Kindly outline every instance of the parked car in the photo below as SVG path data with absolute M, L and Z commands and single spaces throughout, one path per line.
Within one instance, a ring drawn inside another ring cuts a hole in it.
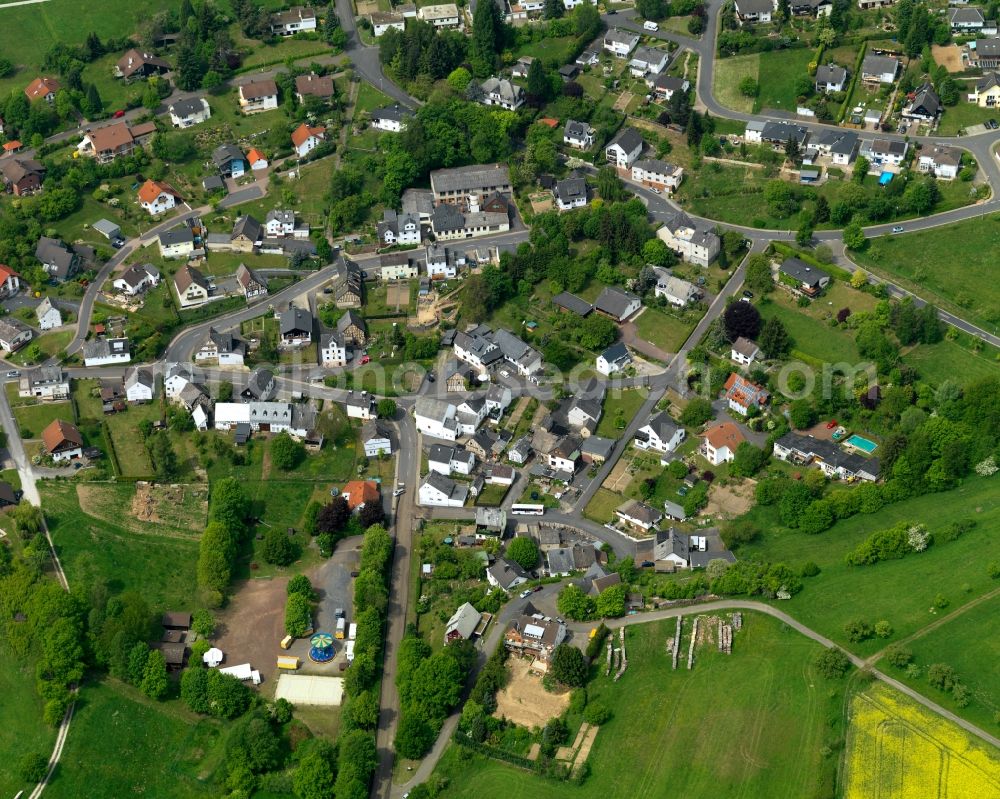
M 398 488 L 393 491 L 392 495 L 393 497 L 397 497 L 405 493 L 405 488 Z
M 119 109 L 114 112 L 113 117 L 113 118 L 118 119 L 124 117 L 125 113 L 125 110 Z
M 753 292 L 748 290 L 744 290 L 742 294 L 742 296 L 748 299 L 752 299 L 754 296 Z
M 995 130 L 1000 128 L 1000 124 L 998 124 L 997 119 L 992 118 L 988 120 L 988 128 Z
M 833 419 L 828 422 L 826 426 L 827 429 L 833 429 L 836 427 L 838 423 L 836 419 Z
M 119 236 L 115 236 L 111 241 L 112 246 L 116 249 L 119 249 L 124 246 L 125 242 L 124 238 Z
M 427 381 L 430 383 L 435 383 L 436 379 L 434 375 L 430 373 L 429 372 L 426 376 Z
M 526 598 L 530 596 L 533 592 L 530 588 L 520 593 L 520 598 Z
M 12 370 L 7 372 L 7 377 L 10 378 L 19 378 L 20 376 L 20 372 L 16 370 Z
M 904 232 L 904 228 L 901 226 L 893 226 L 892 229 L 892 234 L 896 234 Z
M 371 360 L 370 356 L 364 354 L 360 360 L 360 364 L 363 365 L 368 364 Z

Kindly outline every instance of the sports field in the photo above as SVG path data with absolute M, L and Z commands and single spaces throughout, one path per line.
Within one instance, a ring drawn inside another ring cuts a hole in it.
M 613 710 L 613 718 L 601 728 L 589 760 L 591 773 L 582 786 L 550 781 L 451 746 L 436 771 L 449 779 L 449 787 L 440 795 L 449 799 L 495 797 L 510 799 L 591 799 L 625 799 L 759 797 L 796 799 L 833 794 L 844 683 L 829 683 L 813 672 L 812 661 L 820 647 L 771 618 L 747 613 L 743 629 L 735 634 L 732 656 L 719 653 L 714 645 L 699 648 L 694 669 L 673 671 L 664 645 L 675 629 L 673 620 L 632 626 L 627 633 L 628 670 L 617 684 L 601 673 L 587 686 L 591 701 L 601 701 Z M 684 627 L 690 632 L 691 618 Z
M 850 706 L 850 721 L 845 762 L 844 799 L 924 799 L 929 796 L 945 799 L 995 799 L 1000 796 L 1000 755 L 956 725 L 934 714 L 901 694 L 882 684 L 873 684 L 867 690 L 854 696 Z

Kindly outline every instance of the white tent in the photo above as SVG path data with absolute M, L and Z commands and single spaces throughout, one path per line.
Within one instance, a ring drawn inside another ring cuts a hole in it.
M 220 669 L 220 673 L 221 673 L 233 676 L 242 681 L 251 680 L 253 672 L 250 663 L 246 663 Z
M 219 648 L 211 647 L 203 656 L 203 661 L 208 667 L 213 668 L 218 666 L 223 660 L 224 654 Z

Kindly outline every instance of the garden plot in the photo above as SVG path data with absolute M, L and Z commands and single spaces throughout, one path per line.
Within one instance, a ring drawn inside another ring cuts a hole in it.
M 568 691 L 561 694 L 551 693 L 544 688 L 541 678 L 531 672 L 531 659 L 511 657 L 508 662 L 511 677 L 506 687 L 497 694 L 497 709 L 494 715 L 499 718 L 506 718 L 516 724 L 526 728 L 543 727 L 550 719 L 560 716 L 569 705 L 570 695 Z

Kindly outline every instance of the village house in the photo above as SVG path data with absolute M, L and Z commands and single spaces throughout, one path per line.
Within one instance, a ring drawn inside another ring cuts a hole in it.
M 303 32 L 315 32 L 317 28 L 317 17 L 314 9 L 309 7 L 295 7 L 272 14 L 270 22 L 271 33 L 280 36 L 290 36 Z
M 769 395 L 766 389 L 750 381 L 734 372 L 729 377 L 724 385 L 728 407 L 732 410 L 745 416 L 754 411 L 759 411 L 761 407 L 767 404 L 769 400 Z
M 325 128 L 320 126 L 311 126 L 305 123 L 303 123 L 293 131 L 291 135 L 291 140 L 295 151 L 300 158 L 303 158 L 322 143 L 325 139 Z
M 347 483 L 342 490 L 342 494 L 347 501 L 351 511 L 354 511 L 370 503 L 377 503 L 380 498 L 379 484 L 374 481 L 370 480 L 355 480 Z
M 252 80 L 239 86 L 238 91 L 239 104 L 243 114 L 253 114 L 278 108 L 278 87 L 274 80 L 267 79 Z
M 83 439 L 79 431 L 74 425 L 56 418 L 42 432 L 43 451 L 57 463 L 68 460 L 82 457 L 83 451 Z
M 82 353 L 85 366 L 102 366 L 127 363 L 131 360 L 130 343 L 127 338 L 101 338 L 85 342 L 82 346 Z
M 491 77 L 480 86 L 482 94 L 482 103 L 486 105 L 494 105 L 510 111 L 515 111 L 523 105 L 526 99 L 524 89 L 505 78 Z
M 506 591 L 510 591 L 528 580 L 528 575 L 520 565 L 514 561 L 503 557 L 498 557 L 487 571 L 487 582 L 492 586 Z
M 879 462 L 877 458 L 866 458 L 857 453 L 845 451 L 831 441 L 821 440 L 789 431 L 773 444 L 773 455 L 779 459 L 799 465 L 808 465 L 818 467 L 828 478 L 852 481 L 858 479 L 870 482 L 877 480 L 879 476 Z
M 654 296 L 665 298 L 669 304 L 679 308 L 683 308 L 700 299 L 702 295 L 700 290 L 695 284 L 672 275 L 661 267 L 655 267 L 656 283 L 654 289 Z
M 475 467 L 476 459 L 472 452 L 463 447 L 456 447 L 437 444 L 433 444 L 428 453 L 428 470 L 448 476 L 454 473 L 469 476 Z
M 378 278 L 383 281 L 407 280 L 418 277 L 420 261 L 413 258 L 406 252 L 392 252 L 379 255 L 379 265 L 375 271 Z
M 193 231 L 188 226 L 181 226 L 158 233 L 158 245 L 161 256 L 165 258 L 187 258 L 194 252 L 195 244 Z
M 425 261 L 427 274 L 432 280 L 441 279 L 451 279 L 456 277 L 459 267 L 466 266 L 466 256 L 457 249 L 437 244 L 429 244 L 425 251 Z
M 1000 105 L 1000 75 L 996 72 L 987 72 L 974 83 L 974 90 L 967 95 L 967 100 L 977 104 L 981 107 L 986 108 L 994 108 Z
M 818 66 L 817 68 L 814 82 L 816 91 L 820 93 L 833 92 L 840 92 L 844 90 L 848 75 L 847 71 L 844 67 L 832 63 Z
M 418 491 L 418 505 L 432 507 L 462 507 L 468 498 L 469 490 L 466 486 L 457 483 L 449 477 L 432 471 L 420 485 Z
M 392 447 L 389 428 L 379 420 L 371 419 L 364 422 L 361 429 L 361 438 L 366 457 L 370 458 L 392 454 Z
M 342 335 L 337 331 L 321 333 L 319 347 L 319 361 L 322 366 L 330 368 L 345 366 L 348 360 L 347 347 Z
M 424 396 L 419 396 L 416 401 L 414 414 L 417 430 L 424 435 L 445 440 L 456 441 L 459 435 L 459 425 L 456 417 L 457 411 L 455 404 L 446 401 Z
M 211 326 L 206 337 L 193 357 L 197 361 L 215 361 L 220 366 L 243 366 L 247 344 L 230 331 L 222 332 Z
M 606 32 L 603 39 L 603 48 L 618 58 L 626 58 L 636 47 L 640 39 L 639 35 L 633 32 L 615 28 Z
M 152 372 L 148 369 L 139 367 L 131 367 L 126 371 L 123 381 L 125 396 L 128 402 L 135 404 L 148 402 L 153 399 L 155 382 Z
M 588 123 L 571 120 L 567 120 L 564 129 L 563 142 L 571 147 L 582 150 L 590 149 L 594 145 L 596 132 Z
M 640 532 L 647 533 L 651 530 L 655 529 L 663 518 L 662 512 L 644 503 L 631 499 L 616 508 L 615 514 L 618 519 Z
M 686 213 L 679 211 L 666 219 L 663 224 L 656 232 L 657 237 L 661 240 L 683 260 L 707 268 L 718 255 L 721 247 L 721 238 L 709 229 L 699 229 Z
M 918 170 L 923 173 L 931 173 L 939 179 L 951 180 L 957 177 L 961 168 L 961 151 L 956 148 L 944 146 L 936 146 L 929 150 L 922 150 L 918 160 Z
M 793 140 L 803 149 L 809 139 L 810 133 L 808 129 L 800 125 L 784 121 L 770 121 L 754 120 L 746 124 L 744 138 L 747 143 L 765 143 L 770 145 L 776 150 L 782 150 L 789 140 Z
M 208 279 L 198 269 L 184 264 L 174 275 L 174 285 L 180 306 L 184 308 L 200 305 L 208 301 L 213 288 Z
M 412 112 L 404 108 L 398 104 L 378 109 L 371 112 L 371 121 L 372 127 L 382 131 L 399 133 L 406 129 L 408 120 L 413 116 Z
M 911 119 L 926 122 L 933 122 L 941 114 L 943 107 L 938 95 L 930 83 L 924 83 L 913 92 L 912 97 L 908 96 L 908 101 L 904 106 L 900 115 L 905 119 Z
M 312 342 L 313 320 L 311 313 L 307 310 L 296 307 L 291 307 L 280 313 L 279 322 L 279 347 L 286 348 L 292 348 L 306 346 Z
M 114 69 L 115 76 L 123 79 L 127 82 L 137 79 L 143 79 L 155 75 L 163 75 L 171 70 L 170 64 L 164 59 L 159 57 L 152 53 L 132 48 L 127 51 L 117 62 Z
M 187 128 L 204 122 L 211 118 L 211 109 L 207 100 L 202 97 L 193 97 L 175 101 L 167 108 L 172 126 L 179 128 Z
M 47 77 L 37 77 L 24 89 L 24 93 L 28 99 L 29 103 L 41 99 L 50 104 L 54 102 L 56 95 L 60 90 L 61 86 L 59 82 L 53 78 Z
M 823 271 L 795 257 L 785 258 L 779 267 L 779 278 L 783 284 L 787 285 L 795 291 L 811 297 L 817 296 L 830 283 L 830 276 Z
M 251 215 L 247 215 L 237 218 L 229 238 L 229 249 L 235 252 L 252 253 L 259 249 L 263 242 L 263 225 Z
M 444 634 L 444 645 L 457 641 L 470 640 L 478 628 L 483 615 L 474 608 L 471 603 L 465 601 L 456 611 L 447 622 Z
M 393 29 L 401 32 L 405 32 L 405 19 L 401 13 L 374 11 L 368 16 L 372 26 L 374 36 L 377 38 L 381 37 L 388 30 Z
M 363 279 L 360 267 L 352 261 L 345 259 L 341 254 L 337 256 L 338 278 L 333 287 L 334 301 L 337 308 L 355 308 L 361 306 L 363 298 Z
M 898 73 L 900 65 L 899 59 L 893 56 L 883 56 L 871 54 L 865 56 L 862 62 L 861 73 L 861 80 L 864 84 L 877 88 L 882 84 L 890 84 L 894 82 Z
M 345 343 L 356 347 L 365 345 L 367 341 L 367 327 L 364 319 L 358 313 L 353 310 L 347 310 L 340 318 L 337 322 L 336 329 Z
M 946 13 L 951 31 L 956 34 L 963 35 L 995 35 L 997 31 L 997 24 L 995 20 L 986 20 L 982 9 L 975 6 L 949 7 Z
M 94 129 L 88 129 L 83 136 L 82 140 L 77 146 L 77 151 L 82 155 L 93 157 L 100 163 L 109 163 L 119 157 L 131 155 L 137 147 L 154 134 L 156 130 L 154 122 L 142 123 L 133 127 L 128 122 L 122 121 Z
M 609 347 L 596 358 L 595 366 L 598 373 L 607 376 L 622 371 L 632 363 L 632 358 L 627 348 L 624 343 L 618 342 Z
M 505 232 L 509 230 L 509 217 L 507 212 L 495 212 L 477 211 L 463 212 L 453 205 L 443 203 L 435 208 L 431 222 L 431 229 L 439 241 L 450 241 Z
M 182 199 L 177 191 L 168 184 L 159 181 L 147 180 L 138 191 L 138 199 L 140 206 L 152 216 L 156 216 L 174 208 Z
M 860 139 L 854 131 L 831 130 L 822 132 L 810 146 L 815 148 L 818 154 L 828 156 L 834 164 L 842 166 L 852 163 L 860 146 Z
M 7 298 L 13 296 L 19 292 L 21 287 L 21 276 L 6 265 L 0 263 L 0 299 Z
M 629 63 L 630 72 L 633 77 L 643 78 L 649 75 L 658 75 L 666 69 L 670 59 L 669 52 L 663 49 L 641 46 L 636 48 Z
M 744 337 L 740 336 L 732 343 L 730 356 L 731 360 L 745 367 L 751 366 L 760 354 L 760 349 L 754 342 Z
M 364 420 L 370 419 L 376 417 L 376 403 L 374 397 L 365 391 L 358 392 L 352 391 L 348 392 L 348 396 L 345 401 L 345 407 L 348 418 L 358 418 Z
M 672 192 L 680 186 L 684 173 L 683 168 L 661 160 L 654 160 L 643 159 L 635 162 L 632 167 L 632 179 L 644 186 L 662 191 Z
M 617 323 L 622 323 L 637 313 L 642 307 L 641 299 L 637 296 L 620 288 L 610 286 L 606 286 L 595 302 L 594 307 L 597 312 L 610 318 Z
M 42 236 L 36 245 L 35 256 L 49 276 L 59 282 L 64 282 L 76 274 L 80 267 L 80 257 L 76 252 L 60 240 Z
M 38 323 L 38 328 L 42 331 L 50 330 L 61 326 L 63 322 L 61 312 L 52 302 L 50 297 L 46 296 L 35 309 L 35 312 Z
M 522 657 L 529 657 L 545 662 L 551 658 L 556 648 L 566 639 L 566 627 L 557 621 L 550 620 L 540 614 L 529 604 L 522 615 L 512 621 L 504 636 L 504 645 L 509 651 Z
M 726 421 L 712 427 L 701 434 L 702 443 L 699 451 L 713 467 L 734 460 L 737 447 L 746 440 L 743 434 L 735 423 Z
M 404 213 L 400 214 L 392 209 L 384 209 L 383 214 L 383 220 L 377 224 L 377 234 L 380 242 L 388 246 L 421 244 L 421 225 L 418 215 Z
M 511 195 L 512 189 L 508 166 L 500 163 L 488 164 L 437 170 L 430 172 L 430 180 L 434 203 L 447 203 L 478 206 L 481 198 L 497 193 L 507 196 Z
M 32 159 L 24 158 L 9 157 L 0 160 L 0 178 L 7 191 L 18 197 L 31 195 L 41 189 L 46 170 L 42 164 Z
M 636 432 L 634 443 L 637 448 L 645 450 L 651 450 L 665 454 L 675 452 L 678 446 L 685 440 L 686 434 L 685 429 L 676 423 L 664 410 L 652 418 Z
M 30 327 L 14 317 L 9 316 L 0 318 L 0 350 L 5 350 L 9 355 L 31 341 L 33 333 Z
M 117 290 L 129 296 L 135 296 L 143 293 L 146 289 L 157 286 L 160 281 L 160 272 L 151 263 L 131 265 L 123 272 L 113 279 L 112 285 Z
M 269 163 L 265 155 L 258 148 L 251 148 L 247 154 L 247 161 L 250 165 L 251 171 L 260 171 L 268 169 Z
M 460 26 L 461 15 L 456 4 L 439 4 L 423 6 L 417 10 L 417 17 L 421 20 L 429 23 L 436 28 L 456 28 Z
M 48 365 L 39 367 L 23 374 L 19 379 L 18 388 L 18 396 L 22 398 L 32 398 L 44 400 L 60 400 L 68 398 L 70 394 L 70 381 L 67 373 L 59 365 Z
M 245 155 L 241 149 L 232 144 L 224 144 L 215 148 L 212 155 L 212 161 L 223 178 L 238 178 L 244 175 L 248 167 Z
M 559 211 L 565 211 L 585 206 L 588 201 L 588 191 L 586 179 L 581 175 L 573 175 L 556 183 L 553 193 Z
M 735 0 L 734 6 L 738 20 L 741 25 L 745 23 L 771 23 L 772 15 L 776 8 L 775 0 Z
M 620 170 L 626 170 L 630 168 L 642 152 L 644 144 L 642 137 L 636 129 L 624 126 L 606 147 L 605 152 L 607 162 Z
M 662 73 L 653 78 L 651 88 L 656 98 L 663 102 L 669 102 L 675 93 L 686 94 L 690 88 L 690 83 L 687 79 Z
M 313 72 L 306 74 L 300 75 L 295 78 L 295 91 L 297 100 L 301 104 L 305 104 L 308 98 L 315 98 L 323 102 L 328 102 L 335 96 L 336 90 L 332 76 L 320 76 Z

